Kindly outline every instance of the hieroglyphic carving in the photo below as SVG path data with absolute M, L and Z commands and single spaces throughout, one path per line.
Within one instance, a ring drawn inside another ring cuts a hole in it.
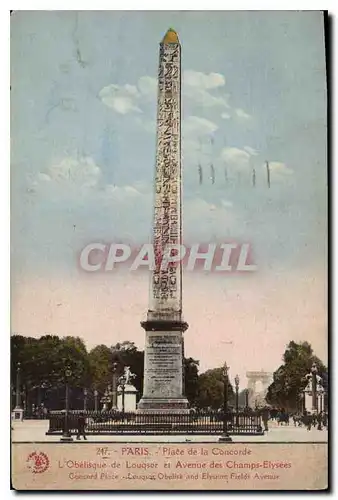
M 151 298 L 151 309 L 157 311 L 166 310 L 181 311 L 181 266 L 176 263 L 170 263 L 166 269 L 161 269 L 162 258 L 167 245 L 181 245 L 181 158 L 180 135 L 180 93 L 181 89 L 180 60 L 180 44 L 161 44 L 158 78 L 157 150 L 156 163 L 155 194 L 153 238 L 155 261 L 155 268 L 152 275 Z

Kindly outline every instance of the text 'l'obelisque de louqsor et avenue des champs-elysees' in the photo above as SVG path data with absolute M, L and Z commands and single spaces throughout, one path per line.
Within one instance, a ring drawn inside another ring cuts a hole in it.
M 149 305 L 147 320 L 141 323 L 145 331 L 145 358 L 143 395 L 138 405 L 138 412 L 143 413 L 159 412 L 164 413 L 184 413 L 188 411 L 188 401 L 184 395 L 183 370 L 184 349 L 183 334 L 188 327 L 182 316 L 182 262 L 169 263 L 167 267 L 163 266 L 162 259 L 165 249 L 172 245 L 182 245 L 182 209 L 181 204 L 182 192 L 181 151 L 181 48 L 177 33 L 169 28 L 160 45 L 159 69 L 158 76 L 157 130 L 157 140 L 153 236 L 155 263 L 154 269 L 151 274 Z

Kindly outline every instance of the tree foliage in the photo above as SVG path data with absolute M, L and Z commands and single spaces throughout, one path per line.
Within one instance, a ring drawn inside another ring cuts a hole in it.
M 45 335 L 38 339 L 29 337 L 23 337 L 15 334 L 11 338 L 11 383 L 15 386 L 16 370 L 19 361 L 21 365 L 21 378 L 25 386 L 29 389 L 40 386 L 49 387 L 56 387 L 64 385 L 65 373 L 66 367 L 69 367 L 72 373 L 70 379 L 72 384 L 81 386 L 90 378 L 89 362 L 87 352 L 85 345 L 81 339 L 77 337 L 67 337 L 61 338 L 57 336 Z
M 59 405 L 64 398 L 64 389 L 66 373 L 66 369 L 70 369 L 71 374 L 68 378 L 69 383 L 74 389 L 73 397 L 79 397 L 76 390 L 87 386 L 91 378 L 90 365 L 85 343 L 78 337 L 67 336 L 62 338 L 52 335 L 45 335 L 39 338 L 24 337 L 14 334 L 11 338 L 11 377 L 12 395 L 16 384 L 16 378 L 18 363 L 20 363 L 21 392 L 26 405 L 35 404 L 42 399 L 53 401 Z
M 198 389 L 197 406 L 200 408 L 210 408 L 215 410 L 223 407 L 224 401 L 224 385 L 223 368 L 216 368 L 214 369 L 208 370 L 200 375 L 198 379 Z M 232 400 L 234 392 L 231 384 L 229 380 L 228 385 L 228 401 Z
M 184 369 L 185 395 L 189 402 L 191 406 L 196 406 L 197 402 L 198 392 L 198 381 L 199 377 L 198 374 L 199 366 L 199 362 L 193 358 L 189 357 L 184 359 Z
M 89 353 L 90 372 L 92 377 L 91 384 L 93 388 L 97 390 L 102 394 L 111 382 L 113 355 L 112 351 L 105 345 L 101 344 L 93 348 Z
M 136 375 L 133 383 L 138 391 L 139 399 L 143 392 L 144 353 L 132 342 L 126 341 L 109 347 L 102 344 L 95 347 L 88 352 L 82 339 L 78 337 L 66 336 L 45 335 L 39 338 L 25 337 L 14 334 L 11 338 L 11 383 L 13 399 L 16 382 L 16 371 L 19 361 L 21 365 L 21 387 L 26 406 L 41 399 L 47 402 L 50 408 L 62 408 L 64 404 L 65 371 L 68 366 L 72 373 L 68 381 L 71 387 L 71 403 L 73 408 L 83 407 L 83 389 L 88 389 L 92 408 L 94 390 L 98 391 L 100 398 L 112 382 L 113 368 L 115 364 L 117 378 L 122 374 L 125 366 L 129 366 L 132 373 Z M 270 404 L 291 409 L 296 409 L 306 383 L 305 377 L 310 371 L 314 361 L 317 365 L 319 374 L 323 379 L 323 386 L 327 391 L 328 385 L 327 369 L 318 357 L 314 355 L 311 345 L 306 342 L 297 343 L 291 340 L 284 353 L 283 362 L 274 373 L 273 381 L 268 390 L 266 399 Z M 222 407 L 224 389 L 222 368 L 211 369 L 199 375 L 199 361 L 191 358 L 184 358 L 184 371 L 185 393 L 191 405 L 196 407 L 218 409 Z M 234 406 L 234 391 L 229 381 L 228 390 L 228 404 Z M 245 392 L 239 392 L 239 406 L 245 406 Z
M 143 392 L 144 352 L 139 350 L 133 342 L 127 341 L 109 347 L 102 344 L 96 346 L 88 352 L 82 339 L 78 337 L 67 336 L 62 338 L 57 336 L 47 335 L 38 338 L 25 337 L 15 334 L 11 338 L 11 377 L 12 393 L 14 393 L 16 382 L 16 371 L 19 361 L 21 365 L 21 385 L 26 406 L 43 398 L 51 409 L 63 407 L 65 394 L 65 380 L 66 368 L 70 369 L 71 375 L 68 379 L 71 390 L 71 405 L 74 409 L 83 407 L 83 392 L 86 387 L 88 391 L 89 406 L 94 406 L 94 390 L 98 391 L 100 399 L 108 386 L 112 386 L 114 366 L 117 378 L 122 374 L 125 366 L 129 366 L 132 373 L 136 375 L 132 382 L 138 392 L 139 399 Z M 192 358 L 184 359 L 185 389 L 187 398 L 193 405 L 196 399 L 198 386 L 198 362 Z
M 310 373 L 313 362 L 316 363 L 318 370 L 318 375 L 322 377 L 324 381 L 324 387 L 327 386 L 327 369 L 320 359 L 314 355 L 311 345 L 307 342 L 296 343 L 295 341 L 291 341 L 288 345 L 283 356 L 283 364 L 273 373 L 273 383 L 269 386 L 266 398 L 267 402 L 278 407 L 283 407 L 296 410 L 298 408 L 302 393 L 307 383 L 305 376 Z

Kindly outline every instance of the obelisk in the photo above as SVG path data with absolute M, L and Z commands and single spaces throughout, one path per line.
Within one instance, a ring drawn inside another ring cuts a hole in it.
M 181 48 L 177 34 L 174 30 L 169 29 L 160 44 L 158 83 L 157 124 L 157 144 L 153 232 L 154 266 L 151 276 L 149 307 L 146 321 L 141 323 L 146 335 L 143 397 L 138 404 L 138 411 L 148 413 L 158 412 L 165 413 L 188 411 L 188 400 L 184 397 L 183 376 L 184 351 L 183 346 L 183 333 L 188 327 L 182 316 L 182 262 L 167 262 L 165 255 L 172 257 L 178 254 L 182 240 L 182 213 L 181 200 L 182 196 L 181 151 Z

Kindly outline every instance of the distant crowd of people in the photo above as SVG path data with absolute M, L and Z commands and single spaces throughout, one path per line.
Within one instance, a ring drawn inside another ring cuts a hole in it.
M 327 412 L 323 411 L 316 413 L 311 413 L 307 411 L 302 412 L 289 412 L 282 408 L 280 409 L 275 409 L 271 410 L 265 409 L 261 410 L 262 419 L 265 426 L 265 430 L 268 430 L 268 420 L 276 421 L 278 425 L 284 425 L 289 426 L 291 418 L 294 424 L 294 425 L 299 427 L 303 426 L 307 428 L 307 430 L 311 430 L 312 427 L 317 428 L 317 430 L 321 430 L 328 427 L 328 416 Z
M 46 408 L 43 402 L 39 405 L 32 404 L 32 415 L 36 417 L 37 418 L 42 418 L 47 416 L 48 412 L 47 406 Z
M 307 430 L 311 430 L 312 427 L 317 427 L 318 430 L 323 430 L 323 427 L 328 428 L 328 416 L 327 412 L 321 411 L 315 415 L 305 411 L 302 415 L 296 414 L 292 415 L 293 421 L 295 426 L 300 426 L 304 425 L 307 429 Z

